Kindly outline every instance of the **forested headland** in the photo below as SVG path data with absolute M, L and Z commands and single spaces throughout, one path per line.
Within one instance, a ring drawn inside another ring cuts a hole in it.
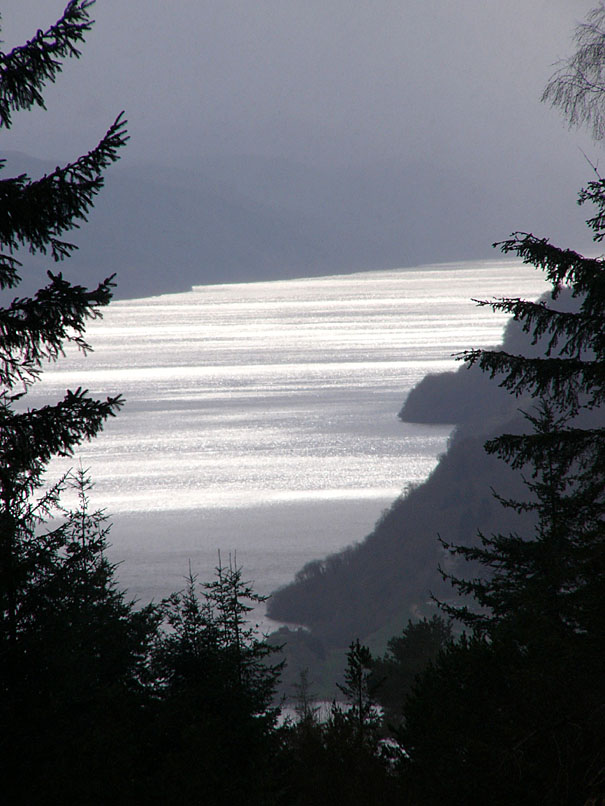
M 409 619 L 430 618 L 439 611 L 435 599 L 446 600 L 455 595 L 439 568 L 452 572 L 459 562 L 445 550 L 440 540 L 468 546 L 478 545 L 481 534 L 531 529 L 536 519 L 530 511 L 518 513 L 502 507 L 492 490 L 507 498 L 522 497 L 524 486 L 521 474 L 484 450 L 484 443 L 502 433 L 527 432 L 531 426 L 521 412 L 531 407 L 533 399 L 527 391 L 514 396 L 476 366 L 461 365 L 457 371 L 426 376 L 410 393 L 398 415 L 403 421 L 456 424 L 447 447 L 427 481 L 404 492 L 381 517 L 366 539 L 322 560 L 313 561 L 300 570 L 291 584 L 273 593 L 267 609 L 272 618 L 304 627 L 278 630 L 277 636 L 291 648 L 291 685 L 301 664 L 313 670 L 317 686 L 328 697 L 334 690 L 334 671 L 341 666 L 348 643 L 358 636 L 375 651 L 383 651 L 387 640 L 406 625 Z M 506 328 L 502 344 L 496 349 L 537 359 L 547 348 L 547 339 L 540 337 L 535 345 L 519 323 L 511 319 Z M 556 307 L 562 311 L 578 310 L 579 302 L 566 290 L 557 298 Z M 585 427 L 602 425 L 602 410 L 584 411 L 578 416 Z M 548 303 L 548 293 L 539 302 Z
M 605 258 L 588 258 L 529 233 L 515 233 L 497 246 L 544 272 L 552 290 L 545 300 L 501 299 L 482 303 L 513 317 L 502 349 L 467 350 L 461 357 L 469 369 L 448 379 L 426 379 L 424 390 L 452 390 L 445 411 L 457 411 L 459 428 L 432 478 L 394 503 L 365 543 L 303 570 L 296 584 L 274 596 L 271 613 L 304 620 L 311 630 L 260 636 L 247 617 L 260 598 L 232 559 L 220 559 L 213 579 L 199 581 L 191 571 L 184 588 L 158 604 L 139 607 L 118 586 L 115 567 L 107 560 L 110 515 L 94 509 L 92 483 L 83 467 L 50 482 L 44 475 L 52 456 L 70 456 L 84 440 L 93 439 L 124 403 L 118 391 L 98 400 L 81 387 L 39 408 L 28 407 L 28 391 L 68 345 L 87 353 L 86 323 L 102 315 L 112 296 L 115 280 L 111 273 L 90 289 L 60 271 L 75 248 L 64 236 L 85 221 L 110 167 L 128 141 L 126 122 L 121 113 L 90 152 L 38 179 L 24 173 L 0 179 L 0 599 L 0 769 L 3 801 L 12 804 L 373 804 L 598 804 L 605 798 L 605 525 Z M 13 115 L 44 104 L 43 89 L 78 52 L 91 27 L 92 0 L 70 0 L 58 22 L 0 58 L 0 128 L 11 127 Z M 594 64 L 605 65 L 605 6 L 598 7 L 580 33 L 577 52 L 590 45 L 578 68 L 583 79 Z M 579 195 L 594 213 L 588 222 L 598 242 L 605 237 L 605 181 L 597 176 Z M 330 665 L 339 698 L 322 717 L 316 709 L 313 669 Z M 577 85 L 564 70 L 551 92 L 574 121 L 582 110 Z M 29 296 L 18 294 L 31 255 L 49 263 L 45 284 Z M 286 719 L 277 692 L 281 681 L 291 689 L 295 714 Z M 535 348 L 518 350 L 519 326 Z M 424 392 L 421 386 L 404 409 L 405 417 Z M 282 642 L 290 669 L 280 659 Z M 569 107 L 568 85 L 577 105 Z

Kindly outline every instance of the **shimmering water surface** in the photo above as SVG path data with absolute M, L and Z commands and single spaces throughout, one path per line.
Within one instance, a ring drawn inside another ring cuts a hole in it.
M 491 261 L 285 281 L 195 287 L 192 292 L 111 303 L 103 320 L 90 325 L 87 336 L 95 351 L 86 357 L 71 354 L 49 369 L 31 397 L 32 404 L 81 386 L 100 395 L 122 392 L 128 402 L 120 415 L 109 423 L 101 437 L 81 447 L 78 456 L 95 481 L 94 504 L 106 508 L 113 521 L 112 558 L 121 561 L 120 580 L 137 598 L 156 599 L 181 587 L 189 563 L 202 580 L 210 577 L 220 548 L 224 556 L 232 551 L 263 594 L 287 582 L 304 563 L 364 538 L 380 514 L 408 484 L 426 478 L 446 444 L 451 427 L 402 424 L 396 416 L 409 389 L 427 373 L 456 368 L 451 353 L 499 342 L 505 319 L 475 305 L 470 299 L 519 295 L 534 298 L 545 289 L 541 274 L 518 263 Z M 52 476 L 68 465 L 58 461 L 52 464 Z

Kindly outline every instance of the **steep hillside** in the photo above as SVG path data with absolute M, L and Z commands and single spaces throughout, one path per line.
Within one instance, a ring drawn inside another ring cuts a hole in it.
M 522 432 L 527 426 L 519 408 L 529 408 L 531 401 L 512 397 L 481 373 L 462 366 L 458 371 L 426 377 L 410 394 L 399 416 L 403 419 L 424 422 L 457 422 L 448 449 L 426 482 L 405 492 L 387 511 L 364 541 L 328 558 L 305 565 L 291 584 L 273 593 L 268 614 L 275 620 L 304 626 L 305 630 L 280 630 L 277 637 L 288 644 L 286 652 L 290 659 L 290 684 L 300 666 L 309 666 L 319 681 L 328 683 L 330 658 L 342 655 L 346 646 L 357 637 L 376 650 L 382 650 L 387 639 L 400 630 L 409 619 L 436 612 L 432 596 L 448 600 L 453 594 L 449 584 L 443 580 L 438 567 L 453 571 L 452 559 L 439 542 L 439 535 L 444 541 L 468 545 L 476 542 L 479 531 L 486 533 L 517 531 L 521 533 L 532 524 L 502 507 L 492 494 L 492 489 L 504 496 L 524 498 L 526 492 L 519 474 L 513 473 L 505 463 L 487 455 L 482 447 L 487 439 L 504 432 Z M 529 345 L 524 334 L 512 322 L 506 330 L 503 349 L 530 354 L 541 347 Z M 471 570 L 465 566 L 463 576 L 468 576 Z

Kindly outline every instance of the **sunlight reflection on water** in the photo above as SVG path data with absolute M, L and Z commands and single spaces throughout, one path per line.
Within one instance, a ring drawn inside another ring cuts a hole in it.
M 472 347 L 498 343 L 505 319 L 475 305 L 470 298 L 523 295 L 534 298 L 545 289 L 541 274 L 508 260 L 287 281 L 198 287 L 188 293 L 112 303 L 103 320 L 90 325 L 87 336 L 95 351 L 87 357 L 71 354 L 46 371 L 43 382 L 28 396 L 30 405 L 57 398 L 67 388 L 83 387 L 102 396 L 122 391 L 128 403 L 95 441 L 81 446 L 79 457 L 95 481 L 94 504 L 107 508 L 115 523 L 112 535 L 114 557 L 123 561 L 120 577 L 135 595 L 148 599 L 164 590 L 163 580 L 187 573 L 182 555 L 194 547 L 202 579 L 211 572 L 217 549 L 232 550 L 265 592 L 289 580 L 302 563 L 364 538 L 379 514 L 407 485 L 425 479 L 446 445 L 450 427 L 402 424 L 395 418 L 409 389 L 428 373 L 457 368 L 450 354 Z M 53 476 L 74 461 L 58 460 L 50 467 Z M 191 529 L 199 536 L 191 544 Z

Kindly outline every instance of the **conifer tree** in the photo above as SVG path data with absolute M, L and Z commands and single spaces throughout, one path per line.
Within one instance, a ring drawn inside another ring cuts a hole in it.
M 103 515 L 89 510 L 86 475 L 76 474 L 80 502 L 74 511 L 62 508 L 61 495 L 74 477 L 67 476 L 43 490 L 44 473 L 52 457 L 70 455 L 80 443 L 95 436 L 123 404 L 119 394 L 98 400 L 82 389 L 67 390 L 62 399 L 36 408 L 27 407 L 27 393 L 39 377 L 46 362 L 59 360 L 67 344 L 86 352 L 90 349 L 84 335 L 87 322 L 98 317 L 112 297 L 113 274 L 91 289 L 67 279 L 55 266 L 69 258 L 76 248 L 64 235 L 85 220 L 103 183 L 103 173 L 128 139 L 121 114 L 92 151 L 40 178 L 0 176 L 0 548 L 0 749 L 3 796 L 11 803 L 68 802 L 110 802 L 119 787 L 127 794 L 135 773 L 137 746 L 133 739 L 140 727 L 149 644 L 156 620 L 151 609 L 136 612 L 114 585 L 114 567 L 105 559 L 106 531 Z M 79 46 L 91 28 L 91 0 L 70 0 L 57 23 L 36 33 L 28 43 L 0 55 L 0 128 L 10 128 L 13 114 L 44 106 L 44 84 L 55 81 L 65 58 L 80 56 Z M 17 295 L 29 254 L 48 259 L 47 283 L 31 296 Z
M 119 395 L 100 400 L 91 397 L 84 389 L 68 390 L 62 400 L 34 409 L 25 409 L 23 397 L 42 372 L 43 362 L 58 360 L 66 344 L 72 344 L 84 352 L 90 349 L 84 337 L 86 321 L 99 317 L 112 296 L 113 276 L 108 277 L 92 290 L 66 280 L 62 273 L 49 270 L 47 284 L 30 297 L 15 296 L 0 308 L 0 608 L 3 633 L 13 645 L 19 633 L 19 596 L 28 573 L 24 551 L 25 541 L 31 533 L 30 496 L 40 485 L 45 468 L 53 455 L 70 455 L 78 444 L 95 436 L 123 402 Z M 62 238 L 65 233 L 85 220 L 94 198 L 103 185 L 103 170 L 118 158 L 118 152 L 127 139 L 123 117 L 119 116 L 96 147 L 84 156 L 36 180 L 24 174 L 0 180 L 0 287 L 8 294 L 19 285 L 23 268 L 22 253 L 41 254 L 60 264 L 76 247 Z M 46 81 L 54 81 L 65 57 L 79 57 L 78 45 L 90 29 L 90 0 L 71 0 L 59 21 L 45 31 L 39 31 L 27 44 L 0 55 L 0 127 L 11 127 L 12 113 L 44 105 L 42 90 Z
M 230 558 L 228 566 L 222 564 L 220 556 L 214 579 L 201 585 L 199 593 L 196 579 L 190 572 L 185 591 L 173 594 L 164 604 L 164 616 L 168 630 L 162 633 L 156 653 L 160 679 L 164 679 L 166 690 L 177 691 L 181 688 L 200 691 L 199 684 L 203 676 L 213 675 L 212 682 L 203 685 L 203 698 L 208 708 L 224 715 L 229 711 L 234 719 L 238 708 L 242 717 L 254 717 L 259 725 L 263 722 L 269 727 L 273 725 L 277 714 L 273 701 L 276 686 L 283 663 L 271 664 L 268 659 L 279 650 L 268 644 L 249 620 L 249 615 L 255 606 L 266 601 L 266 597 L 256 594 L 251 584 L 242 579 L 242 568 Z
M 480 303 L 510 314 L 544 348 L 544 354 L 533 358 L 492 350 L 470 350 L 462 357 L 471 365 L 475 364 L 515 395 L 529 394 L 534 407 L 526 412 L 528 432 L 502 435 L 486 443 L 486 448 L 524 475 L 527 500 L 499 499 L 504 506 L 533 516 L 534 528 L 521 534 L 482 535 L 479 547 L 447 546 L 456 556 L 484 566 L 488 573 L 477 578 L 449 577 L 456 588 L 470 598 L 465 605 L 442 605 L 472 633 L 440 654 L 420 679 L 406 705 L 402 738 L 410 760 L 408 772 L 424 803 L 475 802 L 581 804 L 596 793 L 605 791 L 604 762 L 605 666 L 602 643 L 605 632 L 605 432 L 602 409 L 605 396 L 605 258 L 587 258 L 525 233 L 517 233 L 500 245 L 504 252 L 513 252 L 545 272 L 552 287 L 551 304 L 509 298 Z M 599 241 L 605 234 L 605 181 L 593 181 L 579 198 L 597 203 L 597 215 L 588 222 Z M 569 288 L 578 308 L 567 311 L 556 304 L 564 288 Z
M 108 794 L 118 787 L 129 793 L 128 784 L 144 771 L 142 742 L 132 737 L 147 730 L 146 711 L 149 705 L 148 666 L 151 641 L 158 621 L 154 606 L 137 609 L 115 585 L 115 566 L 106 559 L 108 520 L 104 512 L 91 510 L 89 498 L 91 483 L 84 469 L 61 479 L 44 498 L 44 510 L 36 515 L 29 534 L 21 534 L 26 568 L 19 594 L 18 627 L 16 644 L 2 654 L 10 663 L 0 665 L 0 765 L 3 775 L 3 791 L 26 802 L 107 802 Z M 77 497 L 73 508 L 61 503 L 67 494 Z
M 526 262 L 544 270 L 552 288 L 551 297 L 554 304 L 564 288 L 569 288 L 579 308 L 570 312 L 545 303 L 516 299 L 503 299 L 487 303 L 495 310 L 510 313 L 534 341 L 545 344 L 544 355 L 531 358 L 490 350 L 470 350 L 463 355 L 469 365 L 476 364 L 515 396 L 529 392 L 535 409 L 524 413 L 531 429 L 525 434 L 504 434 L 486 443 L 486 450 L 507 462 L 513 469 L 528 473 L 524 480 L 530 496 L 524 501 L 499 500 L 506 507 L 534 514 L 538 523 L 532 537 L 515 535 L 481 536 L 480 548 L 452 547 L 454 553 L 492 569 L 489 580 L 453 581 L 462 592 L 473 596 L 484 612 L 474 615 L 466 608 L 453 609 L 458 617 L 477 628 L 526 611 L 534 620 L 547 616 L 549 627 L 596 635 L 598 626 L 604 624 L 602 591 L 605 578 L 605 427 L 603 416 L 605 397 L 605 259 L 586 258 L 573 251 L 560 249 L 530 234 L 518 233 L 500 245 L 504 252 L 514 252 Z M 580 203 L 591 199 L 598 207 L 597 215 L 588 221 L 599 241 L 605 236 L 605 181 L 594 181 L 580 194 Z
M 277 747 L 277 710 L 272 701 L 281 665 L 270 665 L 267 658 L 277 650 L 267 645 L 246 618 L 254 604 L 263 601 L 242 578 L 242 569 L 231 562 L 226 568 L 219 562 L 214 580 L 199 586 L 191 571 L 184 591 L 172 595 L 164 604 L 165 629 L 159 633 L 153 655 L 153 671 L 158 699 L 158 720 L 155 733 L 163 744 L 154 750 L 157 755 L 155 785 L 148 802 L 198 802 L 228 804 L 240 801 L 263 804 L 273 802 L 275 785 L 273 765 Z
M 415 679 L 438 655 L 452 640 L 451 624 L 435 614 L 430 620 L 425 618 L 414 623 L 410 620 L 402 632 L 389 640 L 384 657 L 373 659 L 371 680 L 375 685 L 375 697 L 384 710 L 385 721 L 390 730 L 396 728 L 402 719 L 404 702 L 412 687 Z
M 360 746 L 364 744 L 375 745 L 377 737 L 377 731 L 381 721 L 377 707 L 376 692 L 381 683 L 372 679 L 373 660 L 369 648 L 363 645 L 357 639 L 349 645 L 347 656 L 347 664 L 344 674 L 344 684 L 336 684 L 341 692 L 345 697 L 349 707 L 344 714 L 345 719 L 353 729 L 357 742 Z

